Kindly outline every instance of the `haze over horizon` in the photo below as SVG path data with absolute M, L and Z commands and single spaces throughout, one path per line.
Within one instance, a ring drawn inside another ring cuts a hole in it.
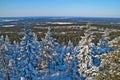
M 33 16 L 72 16 L 89 17 L 111 17 L 120 18 L 120 0 L 0 0 L 0 17 L 16 17 Z

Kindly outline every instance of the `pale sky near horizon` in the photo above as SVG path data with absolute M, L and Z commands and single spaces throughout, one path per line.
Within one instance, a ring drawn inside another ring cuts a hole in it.
M 19 16 L 17 17 L 26 16 L 72 16 L 89 17 L 115 17 L 120 18 L 120 0 L 0 0 L 0 17 L 15 17 Z

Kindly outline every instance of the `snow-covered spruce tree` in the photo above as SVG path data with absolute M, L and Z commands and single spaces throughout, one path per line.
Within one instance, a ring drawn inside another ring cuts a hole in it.
M 74 48 L 72 42 L 69 40 L 66 50 L 66 54 L 64 60 L 66 62 L 67 70 L 68 74 L 71 74 L 73 72 L 71 71 L 73 67 L 72 68 L 73 64 L 74 53 L 73 52 Z
M 107 54 L 105 54 L 111 51 L 114 51 L 114 48 L 110 47 L 109 42 L 109 31 L 107 28 L 102 36 L 103 37 L 99 39 L 99 42 L 97 46 L 95 44 L 92 48 L 92 55 L 94 56 L 93 59 L 93 65 L 98 67 L 100 64 L 102 60 L 103 59 L 104 59 Z
M 17 67 L 18 60 L 20 51 L 20 48 L 18 43 L 15 42 L 17 41 L 13 41 L 12 45 L 11 43 L 11 48 L 9 48 L 10 54 L 9 55 L 11 59 L 9 62 L 9 65 L 11 69 L 10 73 L 12 74 L 10 74 L 12 78 L 18 78 L 18 74 Z M 12 51 L 12 52 L 11 53 L 11 51 Z
M 92 72 L 94 71 L 90 71 L 94 69 L 92 68 L 95 68 L 93 64 L 93 61 L 92 48 L 94 44 L 92 43 L 93 35 L 92 30 L 91 32 L 91 28 L 88 24 L 87 26 L 87 29 L 84 34 L 84 38 L 83 36 L 79 43 L 80 44 L 80 48 L 79 53 L 77 56 L 78 60 L 78 68 L 79 74 L 81 78 L 81 79 L 85 79 L 86 77 L 86 79 L 91 78 L 93 78 Z
M 8 49 L 5 43 L 3 36 L 1 36 L 0 41 L 0 73 L 3 77 L 3 79 L 8 80 L 10 80 L 10 66 L 9 65 L 10 57 L 7 53 Z
M 11 55 L 13 53 L 12 46 L 11 46 L 9 37 L 6 35 L 5 40 L 5 46 L 6 44 L 5 48 L 6 46 L 6 51 L 8 55 Z
M 39 46 L 37 42 L 35 37 L 34 36 L 34 35 L 29 27 L 30 26 L 26 26 L 25 25 L 24 30 L 23 34 L 24 32 L 24 36 L 21 40 L 20 45 L 20 54 L 18 58 L 18 64 L 17 69 L 19 72 L 19 78 L 21 78 L 21 80 L 37 80 L 37 73 L 36 69 L 37 63 L 37 58 L 36 57 L 39 51 Z
M 66 49 L 66 44 L 65 46 L 63 42 L 62 44 L 58 44 L 56 47 L 56 49 L 55 49 L 59 58 L 58 57 L 58 62 L 57 69 L 60 71 L 65 71 L 67 67 L 66 66 L 64 59 L 66 55 L 67 50 Z
M 33 38 L 34 46 L 31 46 L 34 48 L 34 52 L 36 57 L 37 62 L 36 67 L 35 67 L 38 72 L 39 72 L 40 68 L 41 70 L 41 65 L 39 64 L 41 61 L 40 52 L 41 54 L 41 42 L 38 41 L 37 35 L 33 32 Z
M 19 51 L 19 44 L 16 44 L 16 41 L 13 41 L 13 43 L 11 45 L 9 37 L 6 35 L 5 39 L 6 51 L 7 53 L 11 58 L 12 59 L 14 60 L 17 59 L 17 55 L 20 53 L 18 53 Z
M 98 51 L 99 53 L 97 54 L 102 54 L 107 53 L 114 50 L 113 48 L 109 46 L 109 35 L 110 31 L 107 29 L 106 29 L 103 35 L 102 34 L 102 38 L 99 40 L 98 47 Z
M 5 39 L 5 43 L 6 47 L 5 45 L 6 50 L 6 54 L 10 57 L 9 63 L 8 67 L 9 65 L 9 70 L 11 78 L 15 78 L 19 76 L 18 75 L 17 68 L 16 70 L 18 60 L 17 59 L 20 51 L 19 44 L 16 43 L 16 41 L 13 41 L 13 43 L 11 45 L 9 37 L 6 35 Z
M 53 73 L 51 72 L 56 70 L 57 62 L 58 64 L 58 59 L 57 54 L 55 49 L 58 44 L 56 41 L 57 40 L 52 37 L 52 33 L 49 31 L 51 30 L 49 26 L 48 31 L 45 35 L 45 37 L 46 38 L 42 39 L 41 54 L 41 60 L 42 58 L 41 62 L 42 61 L 41 65 L 43 63 L 45 64 L 41 66 L 44 66 L 45 69 L 48 69 L 48 72 L 51 73 Z
M 77 54 L 75 55 L 79 54 L 81 47 L 81 43 L 80 45 L 81 41 L 79 41 L 79 42 L 74 48 L 74 54 Z
M 18 43 L 15 41 L 14 40 L 12 45 L 11 45 L 13 52 L 11 56 L 13 60 L 14 59 L 16 63 L 17 66 L 17 59 L 20 52 L 20 50 L 19 43 Z
M 74 47 L 71 41 L 69 40 L 68 44 L 66 48 L 66 51 L 65 60 L 68 65 L 68 68 L 71 68 L 70 66 L 72 65 L 70 65 L 72 60 L 73 60 L 74 52 L 73 54 Z M 70 69 L 68 69 L 68 70 L 69 70 Z
M 78 75 L 78 68 L 77 64 L 78 60 L 75 53 L 74 47 L 71 41 L 69 40 L 67 48 L 66 47 L 66 52 L 65 59 L 64 59 L 66 63 L 65 64 L 67 68 L 67 71 L 66 71 L 68 75 L 70 78 L 70 80 L 79 80 L 80 79 Z
M 116 43 L 117 49 L 115 51 L 111 52 L 108 52 L 110 53 L 106 55 L 106 56 L 102 61 L 100 66 L 100 70 L 98 71 L 98 75 L 94 76 L 96 77 L 96 80 L 120 80 L 120 37 L 117 37 L 112 41 L 115 45 Z

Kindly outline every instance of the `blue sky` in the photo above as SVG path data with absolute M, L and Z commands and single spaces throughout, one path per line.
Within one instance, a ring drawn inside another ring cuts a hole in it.
M 8 17 L 17 16 L 73 16 L 90 17 L 119 17 L 120 19 L 120 0 L 0 0 L 0 17 L 5 16 L 10 16 Z

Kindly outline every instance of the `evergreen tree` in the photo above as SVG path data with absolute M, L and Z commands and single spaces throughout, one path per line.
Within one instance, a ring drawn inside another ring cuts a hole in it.
M 91 68 L 92 68 L 93 64 L 92 66 L 93 62 L 92 57 L 92 46 L 95 44 L 92 43 L 93 35 L 92 34 L 94 33 L 91 32 L 91 28 L 88 24 L 87 26 L 87 29 L 84 34 L 84 38 L 83 36 L 80 42 L 79 41 L 80 45 L 80 50 L 78 56 L 77 54 L 78 60 L 78 65 L 79 69 L 78 70 L 81 78 L 83 78 L 83 79 L 89 76 L 90 76 L 92 75 L 88 73 L 87 70 Z
M 18 77 L 18 73 L 17 68 L 18 61 L 20 50 L 19 44 L 17 43 L 15 42 L 17 41 L 13 41 L 13 44 L 11 44 L 11 49 L 10 49 L 12 52 L 13 53 L 9 55 L 11 58 L 10 62 L 11 68 L 12 69 L 11 72 L 11 77 L 16 78 Z
M 97 46 L 95 44 L 92 48 L 93 61 L 93 65 L 98 67 L 98 65 L 99 67 L 102 59 L 100 56 L 104 55 L 104 54 L 114 50 L 113 48 L 109 46 L 109 30 L 107 30 L 109 29 L 105 30 L 104 35 L 103 33 L 102 38 L 99 39 L 99 42 Z
M 66 49 L 66 53 L 65 60 L 66 63 L 65 63 L 67 66 L 67 73 L 70 78 L 70 80 L 79 80 L 80 79 L 78 75 L 78 65 L 77 67 L 78 60 L 75 53 L 74 52 L 74 47 L 71 41 L 69 39 L 68 45 Z
M 59 44 L 55 41 L 57 40 L 52 37 L 52 33 L 49 31 L 51 30 L 49 26 L 48 31 L 45 35 L 45 39 L 42 39 L 41 53 L 41 57 L 43 62 L 45 62 L 44 66 L 45 65 L 46 65 L 46 69 L 50 70 L 49 71 L 49 73 L 50 73 L 55 70 L 56 70 L 56 67 L 58 63 L 57 53 L 55 49 L 57 48 L 55 47 Z
M 26 80 L 37 80 L 37 73 L 36 68 L 37 64 L 37 60 L 36 56 L 37 56 L 39 50 L 39 46 L 36 42 L 36 39 L 31 31 L 32 30 L 28 27 L 30 26 L 25 26 L 24 31 L 24 36 L 21 40 L 20 45 L 20 54 L 18 60 L 18 65 L 17 70 L 18 68 L 20 78 Z
M 74 48 L 72 43 L 69 39 L 68 45 L 66 49 L 66 53 L 64 61 L 65 61 L 67 65 L 67 69 L 68 73 L 71 73 L 71 71 L 73 67 L 73 63 L 74 53 L 73 52 Z
M 8 49 L 6 46 L 3 36 L 1 36 L 0 41 L 0 75 L 1 73 L 4 77 L 5 74 L 5 80 L 10 80 L 10 66 L 9 65 L 10 57 L 7 53 Z
M 99 71 L 97 71 L 97 75 L 95 76 L 96 78 L 96 80 L 119 80 L 120 78 L 120 37 L 116 37 L 118 38 L 115 38 L 115 43 L 117 47 L 118 48 L 114 51 L 112 52 L 108 52 L 110 53 L 104 56 L 106 57 L 103 59 L 99 68 Z
M 110 38 L 109 37 L 109 33 L 110 33 L 108 29 L 107 28 L 102 36 L 102 38 L 100 38 L 98 45 L 98 52 L 99 56 L 101 54 L 107 53 L 114 50 L 111 46 L 110 48 L 109 42 Z
M 65 46 L 63 42 L 62 44 L 58 44 L 56 48 L 56 51 L 59 58 L 58 57 L 58 62 L 57 69 L 61 71 L 65 71 L 66 69 L 66 65 L 64 59 L 66 55 L 66 51 L 67 53 L 66 48 L 66 44 Z

